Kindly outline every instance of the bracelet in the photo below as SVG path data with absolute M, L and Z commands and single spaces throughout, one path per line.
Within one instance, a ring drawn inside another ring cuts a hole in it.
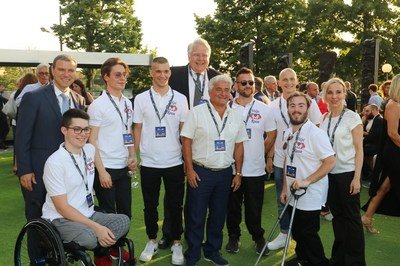
M 234 175 L 236 176 L 237 175 L 242 176 L 242 173 L 238 172 Z
M 267 156 L 267 159 L 271 158 L 272 160 L 273 156 Z

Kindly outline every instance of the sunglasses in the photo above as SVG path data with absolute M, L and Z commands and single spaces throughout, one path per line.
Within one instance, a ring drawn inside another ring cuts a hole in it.
M 290 135 L 287 139 L 287 140 L 283 145 L 283 150 L 286 150 L 287 146 L 288 146 L 288 142 L 292 140 L 293 139 L 293 135 Z
M 247 81 L 245 80 L 241 81 L 237 81 L 238 84 L 239 82 L 242 86 L 246 86 L 248 83 L 251 87 L 252 86 L 254 85 L 254 81 L 250 80 Z
M 125 73 L 119 72 L 115 72 L 114 75 L 117 79 L 123 78 L 127 79 L 128 75 Z

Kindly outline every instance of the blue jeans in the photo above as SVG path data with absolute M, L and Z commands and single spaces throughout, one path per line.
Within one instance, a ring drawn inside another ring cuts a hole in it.
M 274 177 L 276 188 L 277 197 L 278 215 L 280 215 L 285 205 L 281 202 L 280 197 L 282 191 L 283 185 L 283 168 L 278 167 L 274 166 Z M 290 219 L 290 217 L 287 210 L 280 221 L 280 228 L 281 232 L 286 234 L 288 231 Z

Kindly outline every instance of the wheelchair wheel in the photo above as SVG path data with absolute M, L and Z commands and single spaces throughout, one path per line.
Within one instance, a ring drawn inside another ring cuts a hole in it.
M 67 265 L 63 245 L 61 240 L 58 234 L 50 223 L 40 218 L 38 219 L 34 219 L 26 223 L 22 229 L 16 241 L 14 253 L 14 264 L 18 266 L 27 265 L 49 265 L 53 266 L 63 265 Z M 29 241 L 29 247 L 27 246 Z

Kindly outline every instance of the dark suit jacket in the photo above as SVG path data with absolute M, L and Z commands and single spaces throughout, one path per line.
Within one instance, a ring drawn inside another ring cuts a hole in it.
M 188 102 L 188 106 L 190 106 L 189 93 L 189 78 L 188 80 L 189 74 L 188 69 L 189 69 L 188 65 L 184 65 L 186 66 L 181 66 L 171 67 L 171 76 L 169 80 L 169 84 L 171 88 L 181 93 L 186 96 Z M 207 75 L 208 79 L 210 79 L 216 76 L 221 74 L 219 71 L 209 68 L 207 70 Z
M 54 89 L 54 85 L 50 84 L 40 89 L 29 93 L 23 96 L 19 110 L 16 134 L 16 143 L 15 148 L 18 171 L 18 176 L 34 172 L 36 179 L 42 178 L 44 165 L 48 157 L 59 148 L 59 146 L 64 140 L 61 130 L 61 123 L 62 117 Z M 71 90 L 71 96 L 75 106 L 80 109 L 84 110 L 85 104 L 84 98 Z
M 383 120 L 382 116 L 378 115 L 373 119 L 373 120 L 369 134 L 364 137 L 363 144 L 365 151 L 366 156 L 370 156 L 377 153 L 379 150 L 382 144 L 382 138 L 384 133 Z
M 357 96 L 353 91 L 349 90 L 347 90 L 346 99 L 346 104 L 347 108 L 355 112 L 357 112 Z

